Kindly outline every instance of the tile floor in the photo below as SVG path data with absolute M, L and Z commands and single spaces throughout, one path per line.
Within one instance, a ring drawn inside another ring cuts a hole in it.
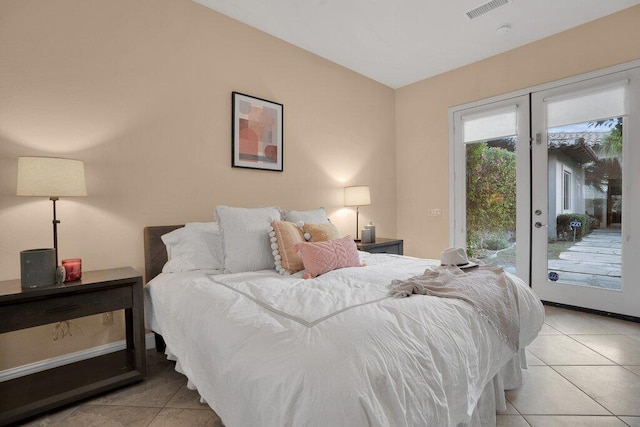
M 519 389 L 507 392 L 508 408 L 506 412 L 497 416 L 497 426 L 640 426 L 640 324 L 547 306 L 545 324 L 539 336 L 528 348 L 529 374 L 524 386 Z M 197 393 L 187 389 L 185 377 L 174 371 L 173 364 L 151 349 L 148 353 L 148 378 L 142 383 L 115 391 L 30 421 L 30 426 L 222 426 L 221 420 L 208 406 L 200 403 Z
M 550 306 L 546 306 L 545 325 L 537 338 L 527 349 L 529 367 L 526 383 L 519 389 L 507 392 L 508 410 L 503 414 L 497 414 L 497 426 L 640 426 L 640 324 Z
M 166 357 L 153 349 L 147 351 L 148 376 L 145 381 L 104 394 L 76 405 L 50 413 L 24 424 L 28 426 L 86 427 L 129 426 L 178 426 L 182 427 L 197 426 L 205 426 L 222 427 L 223 425 L 219 417 L 205 404 L 201 404 L 197 392 L 189 390 L 186 385 L 186 377 L 174 371 L 174 363 L 167 361 Z

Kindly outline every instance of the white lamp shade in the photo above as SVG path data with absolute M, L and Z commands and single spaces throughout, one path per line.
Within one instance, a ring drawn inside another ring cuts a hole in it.
M 371 204 L 369 186 L 353 186 L 349 187 L 344 187 L 344 206 L 363 206 Z
M 77 160 L 57 158 L 39 157 L 18 157 L 17 196 L 45 196 L 50 197 L 87 196 L 85 177 L 84 165 L 83 161 Z

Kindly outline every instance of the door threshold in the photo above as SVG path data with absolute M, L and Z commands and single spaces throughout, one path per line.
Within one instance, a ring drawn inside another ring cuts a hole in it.
M 605 317 L 613 318 L 623 320 L 640 323 L 640 317 L 631 316 L 592 309 L 580 307 L 559 303 L 551 302 L 542 300 L 542 303 L 545 305 L 556 307 L 598 315 Z

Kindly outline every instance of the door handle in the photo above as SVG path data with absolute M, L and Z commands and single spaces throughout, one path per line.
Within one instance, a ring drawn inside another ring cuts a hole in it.
M 533 225 L 537 228 L 546 227 L 548 227 L 548 225 L 544 225 L 540 222 L 537 222 Z

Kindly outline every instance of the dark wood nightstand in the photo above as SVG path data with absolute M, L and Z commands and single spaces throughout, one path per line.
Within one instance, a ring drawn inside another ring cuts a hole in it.
M 82 280 L 56 285 L 31 289 L 21 289 L 20 280 L 0 281 L 0 333 L 8 332 L 100 313 L 124 309 L 126 325 L 126 349 L 65 365 L 0 383 L 0 425 L 6 425 L 117 387 L 144 379 L 146 375 L 146 361 L 144 327 L 142 278 L 135 269 L 128 267 L 122 268 L 84 272 Z M 11 349 L 3 348 L 3 352 Z
M 377 238 L 375 242 L 371 243 L 356 242 L 357 248 L 359 250 L 368 252 L 373 253 L 387 253 L 392 254 L 403 255 L 403 240 L 395 239 L 381 238 Z

